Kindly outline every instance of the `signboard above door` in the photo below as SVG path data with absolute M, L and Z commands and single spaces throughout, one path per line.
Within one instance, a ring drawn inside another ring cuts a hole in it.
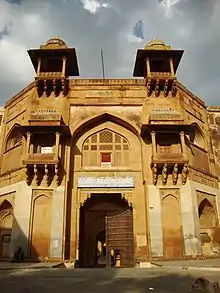
M 134 177 L 130 176 L 131 177 L 78 177 L 78 187 L 81 188 L 134 188 L 135 186 L 134 181 Z

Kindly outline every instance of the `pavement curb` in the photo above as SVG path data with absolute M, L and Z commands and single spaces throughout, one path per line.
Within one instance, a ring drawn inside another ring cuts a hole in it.
M 195 267 L 187 266 L 189 267 L 179 266 L 171 266 L 161 265 L 161 267 L 171 269 L 187 270 L 196 270 L 211 271 L 219 271 L 220 273 L 220 267 Z

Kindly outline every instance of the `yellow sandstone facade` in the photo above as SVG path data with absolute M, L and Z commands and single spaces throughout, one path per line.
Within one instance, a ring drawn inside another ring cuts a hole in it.
M 111 266 L 113 258 L 116 266 L 128 267 L 143 263 L 152 259 L 180 259 L 219 255 L 220 249 L 219 214 L 220 198 L 216 160 L 212 145 L 212 139 L 208 121 L 208 113 L 204 102 L 187 90 L 176 78 L 176 73 L 183 51 L 173 49 L 160 41 L 153 40 L 142 50 L 138 50 L 134 70 L 135 79 L 78 79 L 79 71 L 75 49 L 67 47 L 63 40 L 57 37 L 50 40 L 38 50 L 29 50 L 28 52 L 36 72 L 36 80 L 6 103 L 1 131 L 0 182 L 0 259 L 12 259 L 20 248 L 25 259 L 34 260 L 70 260 L 81 267 Z

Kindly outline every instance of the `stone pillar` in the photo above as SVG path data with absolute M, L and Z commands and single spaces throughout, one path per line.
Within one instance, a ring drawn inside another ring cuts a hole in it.
M 14 215 L 11 238 L 10 249 L 10 257 L 11 259 L 17 250 L 20 246 L 24 253 L 25 257 L 28 257 L 28 248 L 30 239 L 29 238 L 30 220 L 31 210 L 32 192 L 32 188 L 27 185 L 25 181 L 21 181 L 11 186 L 12 190 L 16 190 L 16 194 L 15 194 L 13 211 Z
M 29 132 L 27 132 L 27 136 L 26 149 L 26 154 L 28 157 L 30 145 L 31 136 L 31 133 Z
M 80 205 L 77 205 L 76 208 L 76 226 L 75 230 L 76 228 L 75 239 L 75 260 L 79 260 L 79 235 L 80 219 Z
M 151 73 L 150 70 L 150 62 L 149 58 L 147 58 L 146 63 L 147 70 L 147 74 L 149 77 Z
M 64 203 L 64 186 L 60 186 L 53 190 L 52 206 L 52 210 L 51 229 L 51 237 L 50 256 L 51 258 L 62 259 L 62 250 L 64 237 L 63 236 L 64 230 L 63 232 Z
M 39 58 L 38 61 L 37 72 L 37 76 L 41 75 L 40 74 L 41 68 L 41 58 Z
M 59 154 L 59 147 L 60 137 L 60 133 L 58 132 L 56 132 L 56 136 L 55 147 L 55 157 L 58 158 Z
M 153 155 L 156 155 L 157 151 L 156 148 L 156 132 L 154 131 L 151 132 L 152 146 L 152 151 Z
M 169 59 L 171 74 L 174 76 L 175 75 L 174 70 L 173 62 L 173 58 L 171 58 Z
M 63 62 L 62 71 L 62 75 L 65 76 L 66 74 L 66 59 L 67 61 L 66 57 L 63 57 Z
M 158 188 L 152 185 L 148 185 L 149 199 L 149 212 L 150 232 L 151 244 L 150 242 L 151 250 L 151 256 L 154 257 L 159 257 L 163 256 L 163 239 L 162 228 L 161 207 L 161 203 L 160 194 Z
M 185 140 L 185 136 L 184 131 L 181 131 L 180 134 L 180 138 L 182 151 L 185 156 L 186 153 L 186 149 Z

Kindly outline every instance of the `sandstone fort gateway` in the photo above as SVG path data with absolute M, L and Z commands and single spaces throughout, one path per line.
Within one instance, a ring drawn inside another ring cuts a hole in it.
M 80 79 L 76 52 L 74 48 L 68 48 L 64 41 L 57 37 L 50 40 L 39 49 L 27 51 L 36 72 L 35 80 L 19 93 L 7 101 L 3 112 L 2 108 L 0 170 L 0 258 L 10 260 L 20 248 L 26 260 L 70 260 L 81 267 L 111 266 L 113 258 L 116 266 L 129 267 L 154 259 L 178 259 L 220 255 L 220 231 L 219 224 L 220 202 L 219 178 L 220 174 L 220 156 L 218 151 L 220 139 L 220 107 L 206 107 L 203 101 L 186 89 L 176 78 L 176 72 L 183 54 L 183 50 L 174 50 L 160 41 L 155 40 L 148 43 L 145 48 L 137 51 L 134 67 L 134 79 Z

